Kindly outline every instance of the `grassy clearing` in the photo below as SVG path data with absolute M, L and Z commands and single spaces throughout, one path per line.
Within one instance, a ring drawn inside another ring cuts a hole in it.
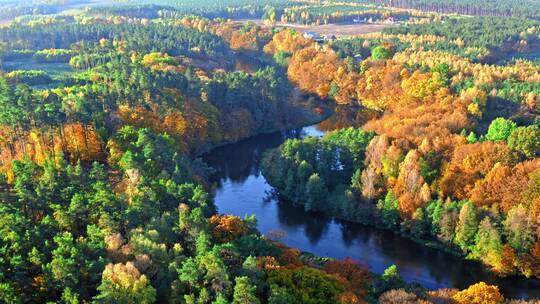
M 2 70 L 8 72 L 16 70 L 41 70 L 47 72 L 54 80 L 66 74 L 73 72 L 72 67 L 67 63 L 37 62 L 33 59 L 25 59 L 21 60 L 6 61 L 2 63 Z

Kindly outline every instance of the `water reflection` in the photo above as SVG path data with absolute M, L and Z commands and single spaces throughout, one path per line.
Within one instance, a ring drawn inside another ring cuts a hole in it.
M 540 284 L 538 280 L 528 280 L 521 278 L 499 279 L 489 272 L 484 270 L 480 264 L 464 260 L 442 252 L 424 247 L 388 231 L 383 231 L 360 225 L 336 220 L 321 214 L 305 212 L 302 207 L 295 206 L 277 197 L 274 190 L 266 181 L 260 170 L 261 155 L 265 150 L 277 147 L 287 138 L 304 137 L 308 135 L 320 136 L 324 133 L 317 127 L 309 127 L 301 130 L 268 134 L 249 139 L 236 144 L 219 148 L 204 157 L 205 161 L 216 170 L 211 180 L 215 183 L 215 200 L 219 213 L 242 216 L 254 214 L 258 220 L 258 228 L 265 235 L 273 234 L 281 236 L 281 241 L 290 246 L 322 256 L 338 258 L 351 257 L 368 265 L 372 271 L 380 273 L 390 265 L 396 264 L 407 281 L 415 281 L 431 289 L 446 287 L 464 288 L 480 280 L 499 285 L 507 297 L 540 297 Z

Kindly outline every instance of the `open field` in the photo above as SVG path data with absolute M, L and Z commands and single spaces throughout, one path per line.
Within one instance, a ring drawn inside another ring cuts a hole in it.
M 298 24 L 282 23 L 281 22 L 276 25 L 292 28 L 298 31 L 303 32 L 312 32 L 324 36 L 332 35 L 339 36 L 355 36 L 370 33 L 379 32 L 391 25 L 383 24 L 332 24 L 316 26 L 302 25 Z
M 21 60 L 7 61 L 2 64 L 2 70 L 9 72 L 15 70 L 42 70 L 47 72 L 51 77 L 55 77 L 60 76 L 66 73 L 72 72 L 73 70 L 70 65 L 66 63 L 46 62 L 37 62 L 32 59 L 24 59 L 26 60 Z
M 308 32 L 312 32 L 318 35 L 325 36 L 334 35 L 338 37 L 341 36 L 354 36 L 371 33 L 377 32 L 381 32 L 383 29 L 393 25 L 383 24 L 342 24 L 312 25 L 305 25 L 293 23 L 289 23 L 277 22 L 276 26 L 286 27 L 291 28 L 303 33 Z M 238 20 L 244 23 L 249 22 L 255 23 L 259 25 L 263 25 L 265 23 L 259 19 L 246 19 L 244 20 Z

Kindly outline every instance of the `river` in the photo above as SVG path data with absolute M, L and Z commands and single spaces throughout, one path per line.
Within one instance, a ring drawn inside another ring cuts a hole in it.
M 204 156 L 204 160 L 216 170 L 211 179 L 215 186 L 215 203 L 220 214 L 231 214 L 243 217 L 247 215 L 256 215 L 258 222 L 258 229 L 265 235 L 271 233 L 280 235 L 282 242 L 289 246 L 324 257 L 341 258 L 350 257 L 367 265 L 372 272 L 381 273 L 389 266 L 393 264 L 397 265 L 403 278 L 409 282 L 417 282 L 429 289 L 454 287 L 462 289 L 480 281 L 498 285 L 505 296 L 512 298 L 540 298 L 540 281 L 518 277 L 501 279 L 483 268 L 479 263 L 462 259 L 443 252 L 425 247 L 389 231 L 380 230 L 358 224 L 344 222 L 316 213 L 306 213 L 302 207 L 298 207 L 278 199 L 273 190 L 261 173 L 260 164 L 262 154 L 265 150 L 278 147 L 286 138 L 312 136 L 321 136 L 325 133 L 316 126 L 312 126 L 301 129 L 261 135 L 233 144 L 221 147 Z

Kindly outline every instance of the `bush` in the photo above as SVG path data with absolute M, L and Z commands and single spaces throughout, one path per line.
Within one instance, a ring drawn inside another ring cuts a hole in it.
M 371 54 L 372 58 L 377 60 L 388 59 L 392 57 L 393 55 L 391 51 L 382 46 L 378 46 L 373 49 Z
M 506 141 L 511 134 L 516 128 L 516 124 L 513 121 L 500 117 L 492 121 L 490 125 L 487 133 L 486 138 L 491 141 Z
M 384 293 L 379 297 L 379 304 L 394 304 L 398 303 L 403 304 L 416 304 L 418 299 L 416 295 L 413 293 L 408 292 L 403 289 L 399 289 L 395 290 L 391 290 Z
M 6 78 L 11 82 L 16 84 L 19 83 L 25 83 L 29 85 L 38 85 L 51 83 L 52 79 L 47 72 L 39 70 L 30 70 L 26 71 L 20 70 L 16 70 L 6 74 Z
M 531 126 L 527 127 L 520 127 L 515 129 L 508 138 L 508 146 L 513 149 L 517 150 L 525 154 L 529 158 L 534 158 L 539 153 L 540 149 L 540 129 L 536 126 Z
M 72 50 L 62 49 L 44 49 L 46 50 L 37 51 L 34 55 L 34 59 L 39 62 L 45 62 L 64 63 L 68 63 L 74 53 Z

